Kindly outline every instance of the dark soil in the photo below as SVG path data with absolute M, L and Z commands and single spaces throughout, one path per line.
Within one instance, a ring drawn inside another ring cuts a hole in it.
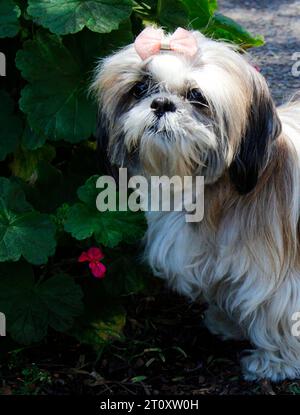
M 300 381 L 288 381 L 273 385 L 266 381 L 249 383 L 242 379 L 239 364 L 239 357 L 242 351 L 251 347 L 247 342 L 224 342 L 209 334 L 202 323 L 203 307 L 196 304 L 190 304 L 183 298 L 166 291 L 157 281 L 153 281 L 154 286 L 159 285 L 160 293 L 154 296 L 144 295 L 134 296 L 127 299 L 128 318 L 125 330 L 125 341 L 115 343 L 98 356 L 89 348 L 78 344 L 71 337 L 53 335 L 43 344 L 9 353 L 0 368 L 1 394 L 90 395 L 124 394 L 129 395 L 171 395 L 175 394 L 202 395 L 213 395 L 300 394 Z
M 78 344 L 69 336 L 53 334 L 43 343 L 37 346 L 16 350 L 5 355 L 0 366 L 0 386 L 2 394 L 91 395 L 116 394 L 156 394 L 225 395 L 240 394 L 245 395 L 268 394 L 300 394 L 300 381 L 287 381 L 273 385 L 266 381 L 251 383 L 246 382 L 242 379 L 239 364 L 239 357 L 242 351 L 251 347 L 248 343 L 224 342 L 209 334 L 202 323 L 203 307 L 189 302 L 180 296 L 166 291 L 162 284 L 154 280 L 155 294 L 139 295 L 126 299 L 128 315 L 124 341 L 115 343 L 98 356 L 89 348 Z M 291 58 L 294 52 L 300 52 L 300 1 L 274 0 L 241 1 L 219 0 L 220 11 L 241 23 L 251 32 L 263 34 L 266 39 L 266 45 L 252 52 L 267 79 L 277 103 L 281 103 L 288 97 L 300 89 L 300 78 L 293 77 L 291 70 L 293 62 Z

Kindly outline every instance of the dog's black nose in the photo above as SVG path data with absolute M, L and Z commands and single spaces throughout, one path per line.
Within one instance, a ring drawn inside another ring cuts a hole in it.
M 166 97 L 158 97 L 153 100 L 150 106 L 154 111 L 157 116 L 160 117 L 165 113 L 168 112 L 174 112 L 176 111 L 176 107 L 174 103 Z

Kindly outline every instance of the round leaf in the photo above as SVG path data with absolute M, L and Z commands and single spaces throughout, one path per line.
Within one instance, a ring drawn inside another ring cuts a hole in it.
M 35 150 L 43 146 L 47 140 L 47 137 L 45 136 L 41 133 L 37 134 L 36 132 L 32 130 L 28 124 L 26 124 L 22 136 L 22 144 L 26 149 L 31 150 Z
M 73 143 L 86 139 L 93 134 L 96 124 L 96 105 L 88 96 L 88 91 L 92 68 L 94 67 L 96 59 L 103 53 L 108 52 L 121 43 L 121 37 L 127 41 L 129 32 L 129 26 L 125 24 L 121 30 L 110 35 L 100 35 L 87 31 L 65 38 L 63 42 L 58 36 L 45 33 L 38 33 L 34 40 L 25 41 L 24 48 L 17 53 L 16 62 L 17 66 L 21 71 L 23 77 L 30 82 L 21 92 L 20 107 L 27 115 L 30 127 L 42 137 L 48 137 L 52 140 L 64 140 Z
M 29 41 L 25 43 L 24 49 L 18 52 L 16 62 L 24 77 L 32 82 L 22 90 L 20 108 L 27 114 L 30 125 L 36 132 L 40 132 L 54 140 L 62 139 L 67 141 L 76 142 L 87 138 L 93 133 L 95 120 L 95 108 L 91 101 L 87 99 L 87 86 L 79 65 L 58 37 L 46 34 L 38 34 L 34 41 Z
M 19 29 L 19 24 L 18 19 L 21 13 L 19 8 L 14 1 L 10 0 L 1 0 L 0 5 L 0 38 L 7 37 L 14 37 L 18 33 Z
M 18 261 L 22 255 L 28 262 L 35 264 L 41 264 L 47 262 L 48 257 L 54 254 L 56 244 L 55 237 L 55 227 L 48 215 L 37 212 L 32 209 L 31 205 L 26 202 L 24 194 L 18 185 L 4 178 L 0 178 L 0 262 L 7 261 Z
M 81 288 L 76 284 L 71 277 L 64 275 L 58 275 L 46 280 L 45 282 L 35 283 L 33 271 L 29 264 L 22 262 L 12 263 L 0 264 L 0 308 L 5 314 L 7 318 L 7 328 L 14 340 L 24 344 L 28 344 L 39 341 L 47 334 L 48 325 L 59 331 L 69 330 L 73 323 L 73 318 L 80 315 L 83 311 L 82 296 Z
M 122 241 L 131 242 L 138 240 L 143 236 L 145 229 L 145 220 L 144 215 L 141 211 L 136 213 L 129 211 L 111 211 L 99 212 L 96 207 L 96 197 L 99 192 L 96 188 L 96 184 L 97 176 L 92 176 L 84 185 L 78 189 L 78 195 L 82 203 L 77 203 L 70 208 L 67 214 L 67 218 L 64 226 L 66 231 L 72 234 L 76 239 L 81 240 L 94 236 L 98 243 L 108 247 L 113 247 L 117 245 Z
M 12 100 L 6 92 L 1 90 L 0 93 L 0 123 L 1 127 L 0 132 L 0 161 L 4 160 L 7 155 L 15 151 L 18 143 L 18 140 L 21 134 L 22 128 L 22 122 L 17 116 L 13 114 L 14 108 L 14 104 Z
M 54 33 L 59 34 L 64 34 L 75 33 L 83 29 L 85 26 L 92 31 L 100 33 L 108 33 L 118 28 L 120 23 L 130 16 L 132 8 L 132 4 L 131 0 L 67 0 L 63 1 L 59 0 L 29 0 L 28 13 L 33 17 L 36 22 L 49 29 Z

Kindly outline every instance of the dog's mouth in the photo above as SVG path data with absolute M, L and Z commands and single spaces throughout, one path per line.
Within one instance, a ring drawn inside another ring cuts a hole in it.
M 147 135 L 152 137 L 155 140 L 162 140 L 162 141 L 167 143 L 168 142 L 174 141 L 174 133 L 173 133 L 165 128 L 161 128 L 155 125 L 150 127 L 147 132 Z
M 155 119 L 151 125 L 147 127 L 146 132 L 151 135 L 155 136 L 158 138 L 171 140 L 174 136 L 174 131 L 169 127 L 171 126 L 167 126 L 167 120 L 165 115 L 164 115 L 158 119 Z
M 165 126 L 163 126 L 158 122 L 156 121 L 154 124 L 148 127 L 148 132 L 150 132 L 152 134 L 166 134 L 168 132 Z

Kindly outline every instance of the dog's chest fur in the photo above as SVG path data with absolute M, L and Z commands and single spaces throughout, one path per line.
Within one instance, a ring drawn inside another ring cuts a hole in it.
M 220 248 L 217 238 L 217 234 L 208 229 L 205 222 L 197 223 L 186 223 L 184 212 L 170 212 L 164 213 L 152 212 L 147 215 L 148 224 L 146 253 L 147 259 L 155 274 L 168 280 L 169 285 L 180 293 L 188 296 L 194 299 L 204 292 L 210 292 L 214 284 L 211 278 L 215 271 L 220 253 Z

